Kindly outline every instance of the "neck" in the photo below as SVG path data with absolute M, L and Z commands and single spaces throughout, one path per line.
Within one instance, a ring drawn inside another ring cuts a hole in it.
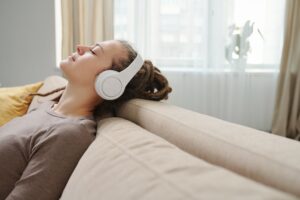
M 69 84 L 68 84 L 57 105 L 52 109 L 56 112 L 63 115 L 72 117 L 87 116 L 91 116 L 96 105 L 97 105 L 102 102 L 101 101 L 98 96 L 94 91 L 90 91 L 90 89 L 86 88 L 75 87 Z

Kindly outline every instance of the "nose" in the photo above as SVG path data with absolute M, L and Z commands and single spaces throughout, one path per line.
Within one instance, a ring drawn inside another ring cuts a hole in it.
M 76 47 L 77 52 L 79 55 L 83 55 L 85 52 L 89 50 L 89 47 L 81 45 L 77 45 L 77 49 Z

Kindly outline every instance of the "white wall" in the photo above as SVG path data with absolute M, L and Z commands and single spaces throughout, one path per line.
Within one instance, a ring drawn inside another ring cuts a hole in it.
M 60 74 L 59 70 L 55 68 L 55 23 L 54 0 L 1 0 L 0 3 L 0 83 L 4 86 L 16 86 L 40 81 L 49 75 Z

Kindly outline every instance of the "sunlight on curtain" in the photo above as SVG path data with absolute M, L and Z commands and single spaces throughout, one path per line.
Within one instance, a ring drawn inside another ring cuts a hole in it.
M 274 100 L 283 40 L 283 27 L 285 0 L 279 0 L 115 0 L 114 15 L 114 38 L 119 39 L 127 39 L 136 47 L 143 57 L 151 59 L 163 72 L 168 78 L 173 89 L 168 102 L 190 109 L 226 120 L 270 132 Z
M 113 0 L 55 0 L 56 18 L 56 32 L 57 58 L 60 62 L 59 56 L 62 60 L 66 58 L 76 50 L 76 45 L 80 44 L 83 45 L 91 45 L 99 41 L 113 39 Z M 60 53 L 62 55 L 57 55 Z
M 115 38 L 123 38 L 127 39 L 133 43 L 145 57 L 149 57 L 158 65 L 164 67 L 181 67 L 208 69 L 234 69 L 233 67 L 239 68 L 241 64 L 245 66 L 241 68 L 277 69 L 280 59 L 283 34 L 282 28 L 283 24 L 284 0 L 176 0 L 115 0 Z M 243 33 L 247 28 L 245 25 L 248 20 L 250 21 L 248 33 Z M 226 58 L 226 50 L 230 56 Z
M 56 57 L 56 67 L 59 67 L 59 64 L 62 59 L 61 45 L 62 41 L 62 34 L 61 11 L 61 4 L 60 0 L 55 0 L 55 35 Z

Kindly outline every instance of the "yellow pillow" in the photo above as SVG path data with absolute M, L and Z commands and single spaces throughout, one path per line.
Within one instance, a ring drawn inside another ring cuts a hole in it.
M 28 95 L 31 93 L 34 93 L 38 91 L 38 90 L 43 84 L 43 82 L 40 82 L 32 84 L 16 87 L 14 87 L 0 88 L 0 126 L 1 126 L 14 118 L 18 116 L 21 116 L 25 114 L 31 102 L 33 97 Z

